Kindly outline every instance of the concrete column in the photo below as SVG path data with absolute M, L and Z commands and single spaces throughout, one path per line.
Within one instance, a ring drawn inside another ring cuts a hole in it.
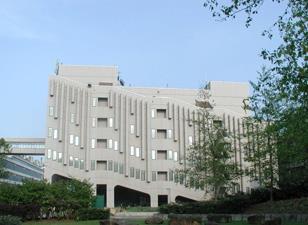
M 106 192 L 107 201 L 106 204 L 107 202 L 106 206 L 109 208 L 114 208 L 114 185 L 108 185 L 107 183 Z
M 150 197 L 150 206 L 153 207 L 158 207 L 158 195 L 156 194 L 151 194 Z

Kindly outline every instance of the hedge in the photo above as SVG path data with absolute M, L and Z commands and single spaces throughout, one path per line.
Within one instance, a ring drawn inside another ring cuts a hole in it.
M 110 215 L 110 211 L 109 209 L 105 209 L 89 208 L 85 208 L 77 211 L 76 220 L 96 220 L 105 219 L 109 219 Z
M 0 225 L 21 225 L 22 223 L 20 218 L 18 217 L 13 216 L 9 215 L 5 215 L 7 216 L 0 216 Z
M 22 218 L 22 220 L 29 220 L 38 218 L 40 215 L 40 206 L 39 206 L 35 204 L 0 204 L 0 215 L 9 215 L 16 216 Z

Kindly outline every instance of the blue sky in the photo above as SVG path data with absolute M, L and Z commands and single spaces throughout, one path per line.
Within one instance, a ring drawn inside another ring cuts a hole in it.
M 134 0 L 44 0 L 2 0 L 0 10 L 0 100 L 1 104 L 0 117 L 0 137 L 44 137 L 46 132 L 45 125 L 45 118 L 47 106 L 47 78 L 54 71 L 57 60 L 65 64 L 118 65 L 121 75 L 127 85 L 138 86 L 149 86 L 198 88 L 207 80 L 247 81 L 256 79 L 258 71 L 264 62 L 259 58 L 259 53 L 262 48 L 272 48 L 278 45 L 279 40 L 270 41 L 261 36 L 262 29 L 268 28 L 281 11 L 279 7 L 269 1 L 261 9 L 261 13 L 257 15 L 256 20 L 249 29 L 245 28 L 243 16 L 226 22 L 217 22 L 203 6 L 203 1 L 165 0 L 148 1 Z

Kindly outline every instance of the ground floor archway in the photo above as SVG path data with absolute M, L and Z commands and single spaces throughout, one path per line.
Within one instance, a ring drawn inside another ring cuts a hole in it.
M 136 206 L 150 206 L 150 195 L 145 193 L 128 188 L 121 186 L 117 185 L 114 189 L 114 201 L 115 207 L 119 207 Z

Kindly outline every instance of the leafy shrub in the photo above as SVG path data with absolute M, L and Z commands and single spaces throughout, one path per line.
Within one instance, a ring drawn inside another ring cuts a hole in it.
M 160 212 L 170 214 L 168 213 L 179 214 L 197 214 L 220 213 L 242 213 L 251 203 L 248 195 L 237 195 L 235 196 L 229 197 L 225 199 L 216 201 L 209 201 L 195 202 L 179 204 L 174 204 L 164 205 L 160 207 Z
M 0 204 L 0 215 L 10 215 L 19 217 L 23 219 L 24 220 L 29 220 L 34 219 L 39 217 L 40 213 L 40 206 L 33 204 L 17 204 L 13 205 L 9 204 Z
M 0 216 L 0 225 L 21 225 L 22 223 L 21 224 L 21 219 L 18 217 L 13 216 L 9 215 L 4 215 L 6 216 Z
M 85 208 L 77 211 L 76 219 L 79 220 L 94 220 L 105 219 L 109 219 L 110 215 L 110 211 L 109 209 L 105 209 L 89 208 Z

